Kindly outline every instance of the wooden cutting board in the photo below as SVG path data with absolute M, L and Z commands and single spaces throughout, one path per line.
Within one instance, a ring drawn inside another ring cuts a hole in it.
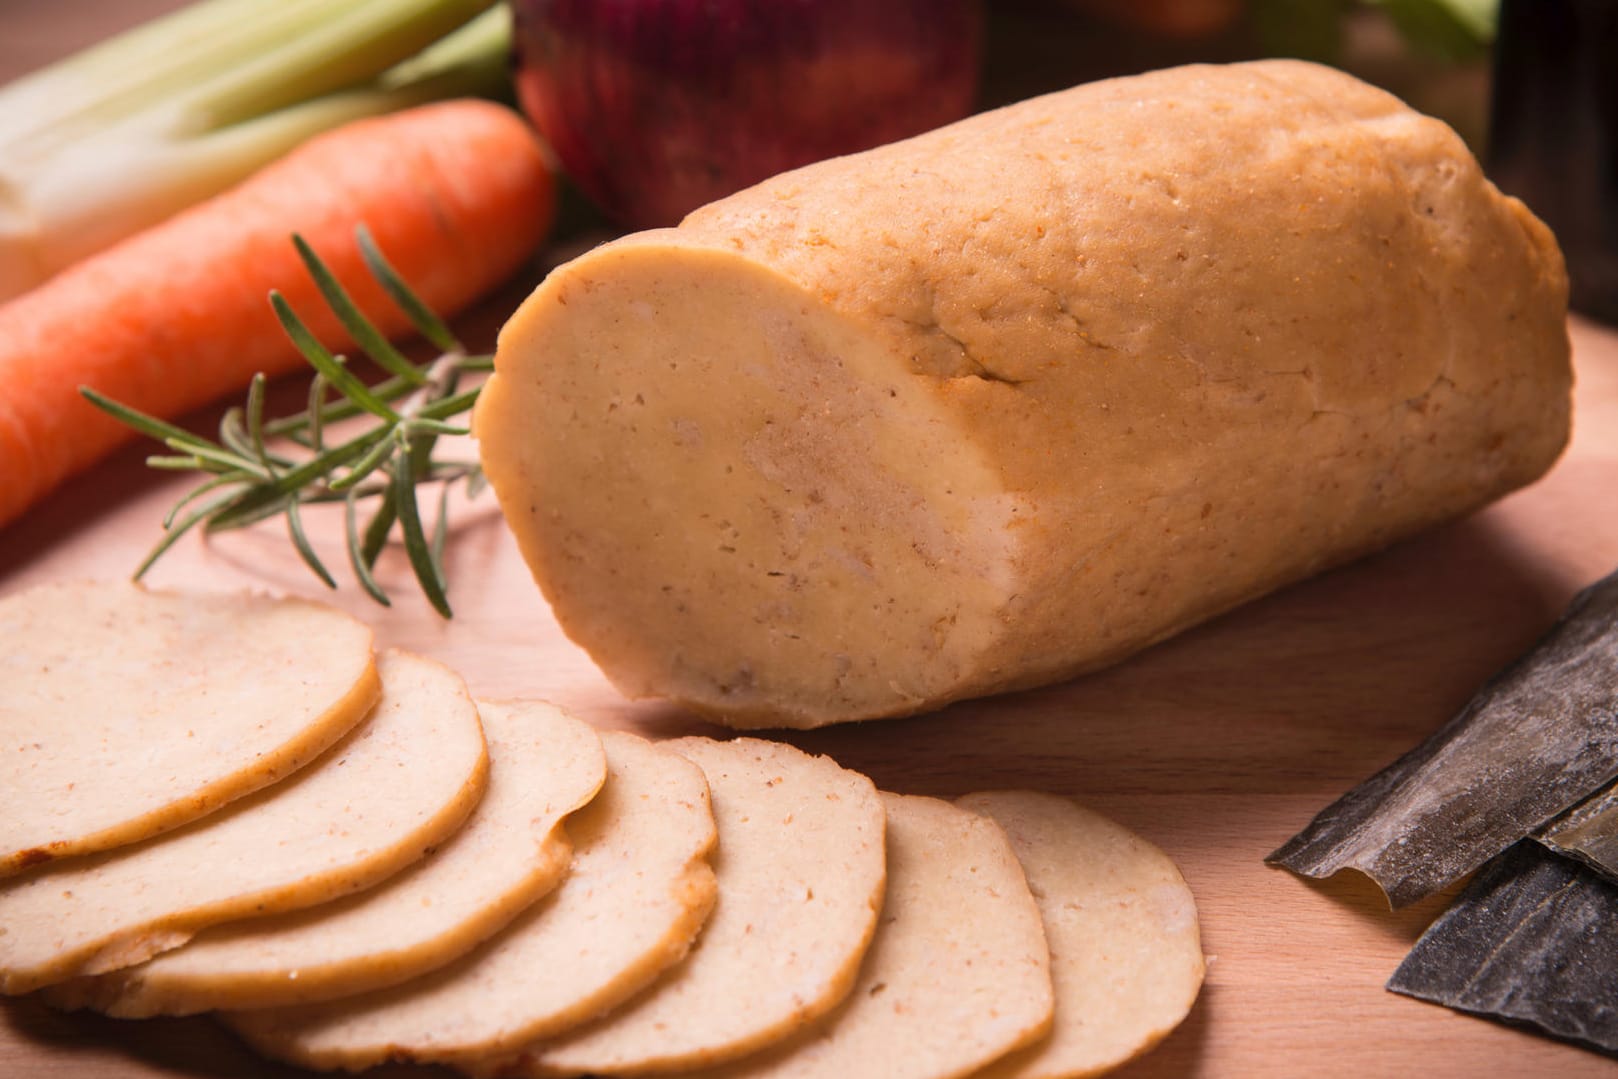
M 1390 994 L 1381 986 L 1444 899 L 1391 915 L 1371 884 L 1355 875 L 1313 884 L 1264 866 L 1261 859 L 1333 798 L 1437 728 L 1484 679 L 1532 642 L 1580 586 L 1618 564 L 1618 333 L 1576 320 L 1572 327 L 1579 381 L 1574 445 L 1549 478 L 1478 515 L 1245 607 L 1112 670 L 1058 687 L 956 706 L 934 715 L 788 736 L 790 741 L 867 772 L 888 790 L 949 796 L 986 787 L 1031 787 L 1073 794 L 1154 840 L 1179 862 L 1198 898 L 1210 971 L 1192 1017 L 1155 1052 L 1119 1074 L 1130 1077 L 1608 1075 L 1614 1065 L 1594 1054 Z M 412 593 L 401 553 L 387 552 L 379 575 L 399 598 L 385 611 L 349 585 L 330 595 L 306 573 L 275 526 L 178 546 L 149 578 L 155 584 L 283 590 L 324 596 L 371 622 L 383 643 L 405 646 L 455 665 L 479 694 L 546 696 L 600 725 L 633 728 L 658 736 L 703 729 L 694 719 L 662 705 L 624 701 L 555 627 L 490 500 L 459 511 L 448 558 L 457 617 L 445 623 Z M 135 447 L 72 484 L 0 535 L 0 594 L 67 577 L 122 578 L 156 538 L 159 519 L 186 483 L 146 472 Z M 0 1077 L 293 1076 L 302 1073 L 258 1062 L 209 1020 L 126 1022 L 56 1014 L 26 999 L 0 1002 Z M 171 2 L 34 5 L 1 0 L 0 80 Z M 521 293 L 520 285 L 491 300 L 467 326 L 485 340 Z M 309 523 L 319 546 L 336 553 L 339 523 L 317 515 Z M 398 1067 L 377 1074 L 427 1077 L 434 1070 Z

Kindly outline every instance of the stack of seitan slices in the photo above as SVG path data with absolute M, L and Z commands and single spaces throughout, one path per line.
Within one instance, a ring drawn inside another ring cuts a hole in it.
M 543 706 L 483 702 L 478 705 L 492 760 L 486 793 L 464 825 L 429 856 L 370 890 L 306 910 L 230 923 L 202 932 L 184 947 L 159 955 L 143 964 L 53 987 L 46 996 L 61 1006 L 89 1005 L 116 1016 L 177 1015 L 228 1008 L 273 1007 L 343 997 L 385 986 L 452 961 L 500 929 L 561 881 L 572 859 L 572 845 L 562 826 L 563 818 L 594 798 L 606 775 L 600 742 L 588 726 Z
M 1059 796 L 997 791 L 950 802 L 878 792 L 867 777 L 775 741 L 684 738 L 661 743 L 593 728 L 537 701 L 474 702 L 458 675 L 429 660 L 396 651 L 374 655 L 370 631 L 343 613 L 301 600 L 161 593 L 130 586 L 64 585 L 0 600 L 0 809 L 0 991 L 128 1017 L 213 1012 L 265 1055 L 313 1068 L 357 1070 L 397 1059 L 445 1064 L 473 1076 L 685 1075 L 921 1079 L 971 1075 L 1041 1079 L 1098 1074 L 1145 1051 L 1184 1018 L 1200 988 L 1203 964 L 1193 898 L 1171 861 L 1140 838 Z

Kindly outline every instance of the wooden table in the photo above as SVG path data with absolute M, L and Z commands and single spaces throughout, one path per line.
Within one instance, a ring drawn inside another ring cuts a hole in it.
M 1607 1075 L 1613 1063 L 1581 1050 L 1390 994 L 1381 986 L 1445 898 L 1392 915 L 1372 885 L 1353 874 L 1314 884 L 1264 866 L 1261 859 L 1335 796 L 1406 749 L 1447 718 L 1480 682 L 1535 639 L 1576 589 L 1618 563 L 1618 333 L 1576 320 L 1571 327 L 1579 376 L 1575 443 L 1550 477 L 1482 513 L 1236 611 L 1112 670 L 1066 685 L 953 707 L 935 715 L 790 736 L 790 742 L 831 755 L 896 791 L 950 795 L 987 787 L 1028 786 L 1073 794 L 1149 837 L 1176 858 L 1198 897 L 1209 964 L 1207 985 L 1189 1020 L 1156 1051 L 1120 1074 L 1132 1077 L 1454 1076 Z M 327 597 L 374 624 L 383 643 L 409 647 L 457 666 L 478 694 L 546 696 L 598 724 L 662 734 L 701 728 L 693 719 L 660 705 L 623 701 L 557 629 L 490 501 L 460 514 L 448 557 L 457 617 L 444 623 L 411 593 L 401 553 L 387 552 L 379 574 L 400 596 L 393 610 L 377 608 L 350 585 Z M 301 1073 L 259 1062 L 208 1020 L 125 1022 L 57 1014 L 28 999 L 0 1003 L 0 1076 L 12 1079 L 67 1075 L 112 1079 L 141 1076 L 289 1076 Z M 72 484 L 0 535 L 0 594 L 63 577 L 123 578 L 156 536 L 157 522 L 185 482 L 147 473 L 135 447 Z M 182 544 L 152 574 L 153 583 L 323 593 L 273 528 Z M 0 79 L 165 3 L 0 3 Z M 467 326 L 486 339 L 525 286 L 522 282 L 491 300 Z M 329 547 L 337 535 L 334 520 L 315 518 L 316 541 Z M 436 1075 L 403 1066 L 382 1074 Z

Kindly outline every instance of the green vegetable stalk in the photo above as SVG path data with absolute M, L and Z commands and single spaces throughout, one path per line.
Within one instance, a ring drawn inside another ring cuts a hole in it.
M 505 84 L 510 15 L 491 0 L 202 0 L 0 88 L 0 301 L 30 289 L 67 266 L 236 183 L 314 134 L 349 121 L 448 96 L 499 93 Z

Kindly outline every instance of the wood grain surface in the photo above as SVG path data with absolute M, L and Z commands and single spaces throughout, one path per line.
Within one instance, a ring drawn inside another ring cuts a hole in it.
M 949 796 L 981 788 L 1030 787 L 1072 794 L 1157 842 L 1180 864 L 1198 899 L 1209 966 L 1207 985 L 1189 1020 L 1156 1051 L 1118 1074 L 1130 1077 L 1455 1076 L 1611 1075 L 1613 1063 L 1592 1053 L 1390 994 L 1381 986 L 1445 897 L 1391 915 L 1372 885 L 1353 874 L 1314 884 L 1266 867 L 1261 859 L 1332 799 L 1436 728 L 1491 674 L 1541 634 L 1577 588 L 1618 564 L 1618 333 L 1575 319 L 1572 328 L 1578 376 L 1575 444 L 1549 477 L 1483 512 L 1242 608 L 1104 673 L 1047 689 L 958 705 L 933 715 L 791 735 L 787 740 L 867 772 L 888 790 Z M 382 643 L 409 647 L 458 667 L 477 694 L 544 696 L 604 727 L 629 727 L 657 736 L 707 729 L 665 705 L 624 701 L 556 628 L 489 499 L 458 509 L 448 560 L 457 617 L 445 623 L 411 592 L 403 554 L 387 551 L 379 575 L 399 596 L 393 609 L 378 608 L 351 585 L 329 594 L 301 567 L 276 525 L 179 546 L 150 576 L 153 584 L 264 589 L 324 596 L 374 624 Z M 54 1013 L 32 999 L 0 1001 L 0 1078 L 287 1077 L 301 1072 L 260 1062 L 209 1020 L 127 1022 Z M 0 594 L 67 577 L 123 578 L 156 538 L 159 519 L 186 483 L 147 472 L 133 446 L 0 532 Z M 0 2 L 0 80 L 167 3 Z M 534 276 L 529 274 L 464 322 L 485 343 Z M 319 546 L 338 552 L 339 521 L 315 515 L 308 522 Z M 426 1077 L 435 1070 L 397 1066 L 373 1074 Z

